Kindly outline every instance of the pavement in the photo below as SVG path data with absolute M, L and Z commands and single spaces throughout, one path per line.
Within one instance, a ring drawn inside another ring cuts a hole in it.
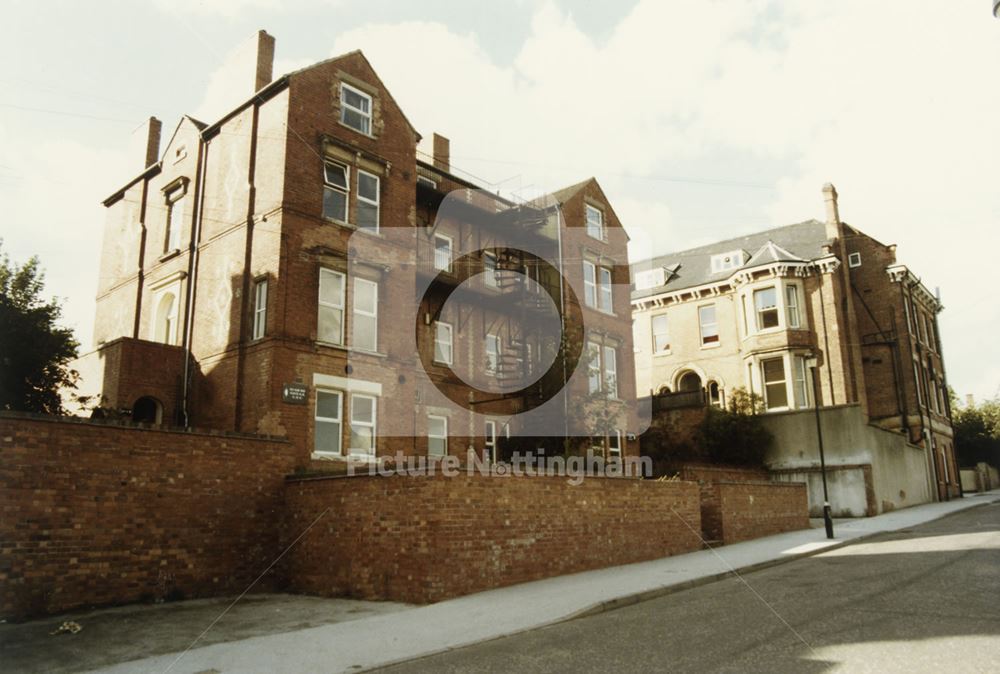
M 182 674 L 295 671 L 324 672 L 352 672 L 381 667 L 468 646 L 645 601 L 732 576 L 734 571 L 744 573 L 823 552 L 881 533 L 903 530 L 979 505 L 1000 501 L 1000 490 L 947 502 L 923 505 L 870 518 L 837 521 L 835 540 L 827 541 L 823 529 L 807 529 L 717 548 L 645 562 L 569 575 L 487 591 L 426 606 L 388 612 L 351 621 L 259 635 L 211 644 L 200 643 L 192 649 L 138 659 L 95 670 L 108 673 L 167 672 Z
M 868 538 L 827 552 L 621 608 L 378 670 L 387 674 L 524 671 L 535 674 L 597 672 L 880 672 L 998 672 L 1000 655 L 1000 503 L 969 509 L 917 526 Z

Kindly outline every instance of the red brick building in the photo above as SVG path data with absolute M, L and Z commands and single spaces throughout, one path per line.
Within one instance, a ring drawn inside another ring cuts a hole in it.
M 525 430 L 514 421 L 560 387 L 560 404 L 571 412 L 599 393 L 613 409 L 612 422 L 574 441 L 613 455 L 635 450 L 634 383 L 625 231 L 596 180 L 591 179 L 531 203 L 516 203 L 484 192 L 450 166 L 448 140 L 435 134 L 433 158 L 420 159 L 417 147 L 421 137 L 361 52 L 352 52 L 271 80 L 274 38 L 260 32 L 246 101 L 210 125 L 185 116 L 159 152 L 159 122 L 151 119 L 143 172 L 108 197 L 95 327 L 95 350 L 79 361 L 84 393 L 101 394 L 104 406 L 129 412 L 137 421 L 288 436 L 302 466 L 313 460 L 393 454 L 495 454 L 503 436 Z M 525 331 L 524 315 L 554 308 L 568 345 Z M 505 388 L 496 384 L 516 374 L 525 385 Z M 533 240 L 539 255 L 522 251 Z

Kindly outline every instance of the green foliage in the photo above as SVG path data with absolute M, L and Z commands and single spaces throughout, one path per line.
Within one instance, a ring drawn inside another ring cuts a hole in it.
M 76 357 L 78 345 L 70 329 L 59 327 L 57 322 L 61 316 L 61 308 L 55 298 L 47 302 L 40 298 L 44 288 L 44 275 L 35 256 L 20 266 L 12 264 L 7 254 L 0 255 L 0 409 L 55 414 L 62 413 L 59 389 L 74 387 L 78 374 L 67 367 L 69 361 Z
M 724 410 L 709 408 L 695 435 L 698 444 L 705 455 L 714 463 L 748 466 L 763 466 L 764 457 L 774 437 L 764 427 L 758 414 L 764 408 L 759 396 L 748 393 L 743 389 L 736 389 L 730 397 L 729 409 Z
M 732 390 L 729 398 L 728 407 L 731 412 L 742 415 L 753 415 L 763 413 L 766 409 L 763 397 L 756 393 L 749 392 L 743 387 L 739 387 Z
M 954 405 L 952 417 L 955 434 L 955 450 L 959 464 L 964 467 L 972 466 L 980 462 L 985 462 L 1000 468 L 1000 398 L 994 398 L 980 403 L 961 407 Z

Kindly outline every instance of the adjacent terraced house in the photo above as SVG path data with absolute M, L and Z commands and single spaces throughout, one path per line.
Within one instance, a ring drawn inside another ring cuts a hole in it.
M 897 260 L 895 245 L 887 245 L 840 220 L 835 187 L 825 186 L 826 222 L 811 220 L 675 253 L 633 265 L 634 342 L 637 353 L 637 388 L 641 395 L 705 398 L 706 403 L 722 407 L 735 389 L 741 388 L 761 396 L 781 445 L 771 458 L 772 468 L 814 470 L 817 451 L 812 415 L 795 414 L 818 404 L 824 408 L 834 464 L 875 471 L 858 487 L 851 497 L 872 512 L 897 507 L 934 497 L 944 499 L 959 493 L 946 377 L 937 317 L 943 305 L 914 272 Z M 922 464 L 903 449 L 887 455 L 901 466 L 872 458 L 872 445 L 895 444 L 882 432 L 863 440 L 838 436 L 859 429 L 863 435 L 875 428 L 900 435 L 908 447 L 920 447 L 925 455 Z M 889 485 L 888 473 L 903 473 L 908 477 L 898 489 Z

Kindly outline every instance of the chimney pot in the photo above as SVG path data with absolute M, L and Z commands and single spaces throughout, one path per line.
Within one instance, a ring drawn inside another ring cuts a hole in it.
M 831 240 L 840 238 L 840 220 L 838 202 L 838 194 L 835 186 L 831 183 L 826 183 L 823 187 L 822 191 L 824 196 L 826 211 L 826 230 L 827 238 Z
M 446 172 L 450 172 L 450 143 L 449 139 L 434 132 L 433 137 L 433 166 Z

